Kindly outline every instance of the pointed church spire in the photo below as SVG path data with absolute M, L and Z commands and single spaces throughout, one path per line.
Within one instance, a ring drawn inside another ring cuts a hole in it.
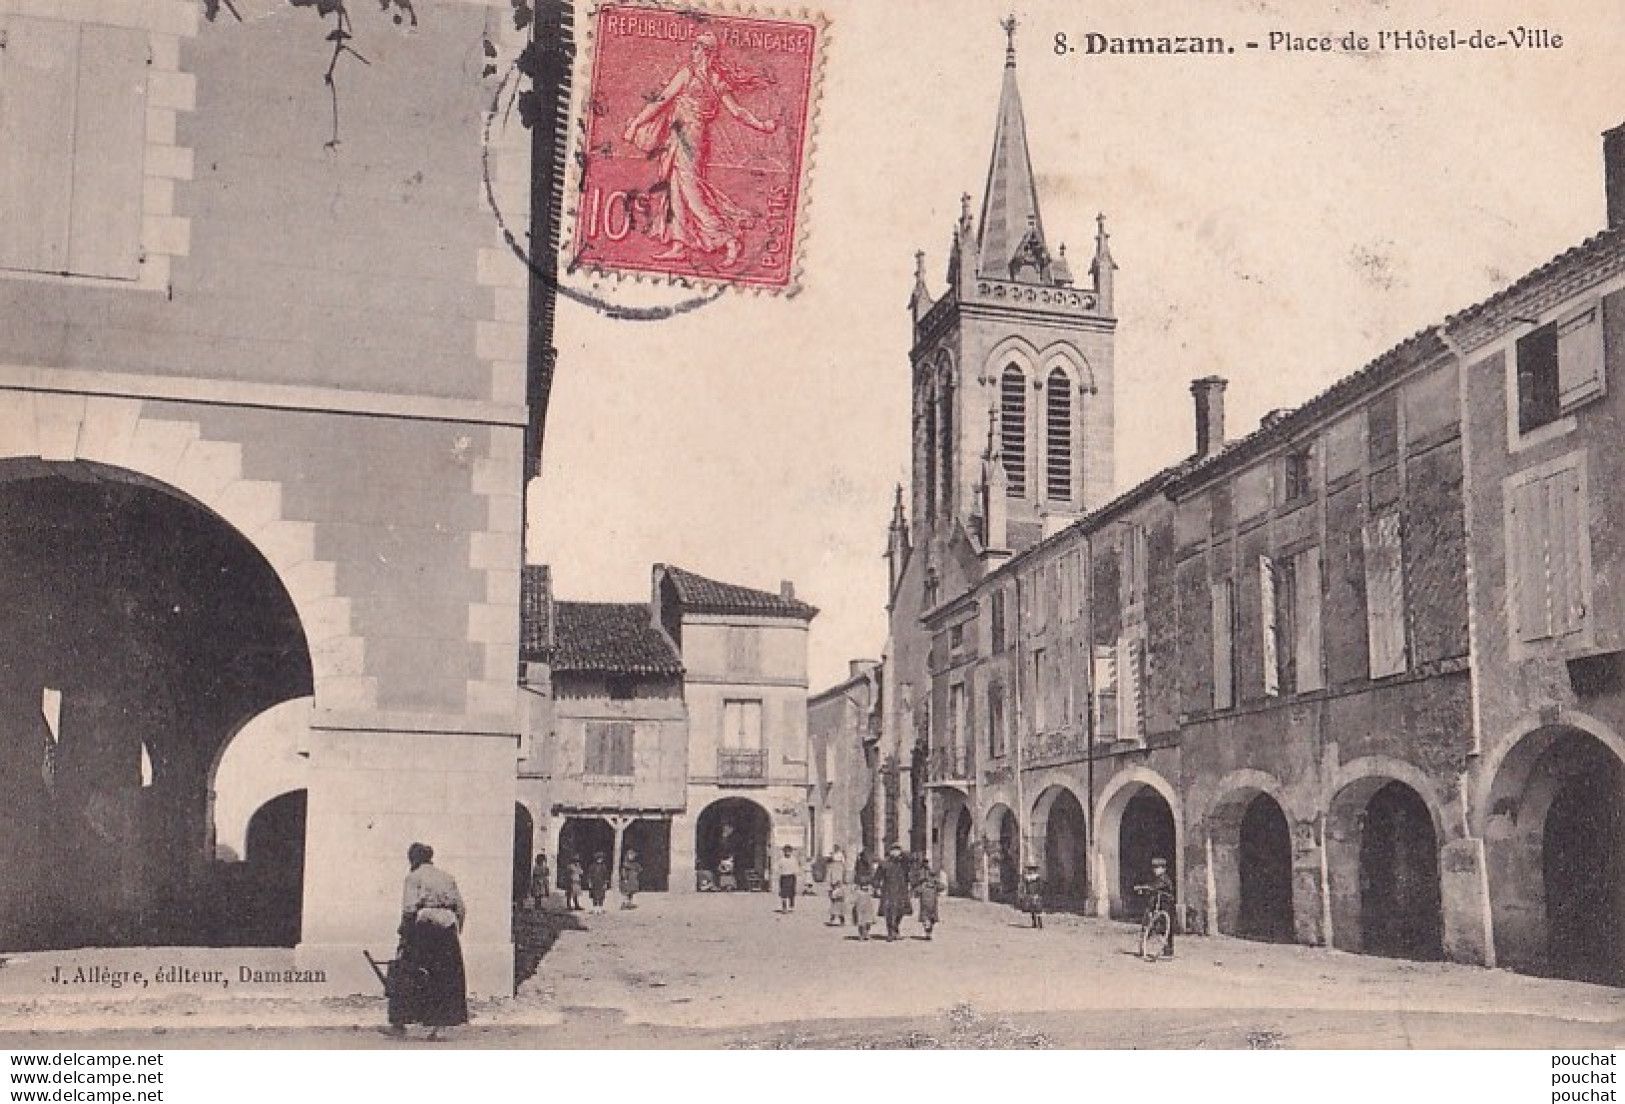
M 922 321 L 933 305 L 933 301 L 926 285 L 925 276 L 925 254 L 923 250 L 917 250 L 915 254 L 916 265 L 914 287 L 909 300 L 909 308 L 916 324 Z
M 1111 315 L 1114 280 L 1113 274 L 1118 267 L 1111 255 L 1108 243 L 1109 237 L 1105 227 L 1106 217 L 1101 212 L 1097 217 L 1097 234 L 1095 255 L 1091 265 L 1091 272 L 1098 299 L 1098 309 L 1102 314 Z
M 981 212 L 978 274 L 1004 279 L 1011 278 L 1019 254 L 1030 256 L 1044 251 L 1044 238 L 1016 75 L 1014 39 L 1016 24 L 1013 14 L 1001 23 L 1007 35 L 1006 63 L 989 173 Z

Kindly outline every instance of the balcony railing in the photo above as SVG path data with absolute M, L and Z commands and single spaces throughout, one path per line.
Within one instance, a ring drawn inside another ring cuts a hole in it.
M 722 785 L 765 785 L 767 778 L 767 752 L 762 749 L 718 749 L 717 776 Z
M 970 778 L 970 756 L 968 747 L 942 746 L 930 749 L 928 764 L 929 782 L 963 782 Z

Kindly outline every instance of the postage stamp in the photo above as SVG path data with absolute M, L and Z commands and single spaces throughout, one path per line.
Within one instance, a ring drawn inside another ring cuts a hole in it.
M 591 73 L 584 116 L 570 268 L 788 292 L 797 285 L 825 23 L 813 17 L 791 19 L 697 7 L 633 3 L 603 5 L 593 15 Z

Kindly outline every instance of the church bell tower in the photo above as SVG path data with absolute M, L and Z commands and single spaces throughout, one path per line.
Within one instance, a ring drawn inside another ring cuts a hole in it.
M 978 218 L 967 193 L 952 235 L 944 291 L 934 298 L 927 284 L 925 256 L 917 253 L 915 283 L 909 305 L 912 321 L 913 488 L 911 504 L 918 543 L 950 541 L 957 526 L 990 566 L 1025 548 L 1109 499 L 1114 485 L 1113 346 L 1116 322 L 1113 312 L 1114 263 L 1108 247 L 1104 216 L 1098 218 L 1087 285 L 1076 283 L 1064 243 L 1052 246 L 1041 213 L 1017 79 L 1014 17 L 1004 20 L 1007 46 L 991 159 Z

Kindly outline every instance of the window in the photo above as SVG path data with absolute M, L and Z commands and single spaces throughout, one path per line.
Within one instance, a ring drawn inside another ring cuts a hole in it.
M 1258 561 L 1258 572 L 1261 614 L 1263 663 L 1262 661 L 1263 687 L 1266 696 L 1278 696 L 1281 691 L 1281 671 L 1280 667 L 1281 645 L 1281 628 L 1278 616 L 1278 590 L 1276 580 L 1276 565 L 1269 556 L 1261 556 Z
M 1007 480 L 1007 493 L 1010 497 L 1019 498 L 1026 496 L 1026 379 L 1017 367 L 1011 365 L 1004 368 L 1000 384 L 1000 444 Z
M 757 629 L 740 627 L 731 627 L 727 629 L 728 668 L 731 674 L 755 675 L 760 673 L 760 635 Z
M 1124 602 L 1126 606 L 1134 606 L 1143 603 L 1147 586 L 1146 541 L 1146 530 L 1141 526 L 1129 523 L 1122 530 L 1122 581 Z
M 1117 728 L 1117 739 L 1138 741 L 1143 739 L 1143 702 L 1144 640 L 1138 635 L 1126 634 L 1118 640 L 1116 670 L 1119 717 Z
M 1212 619 L 1213 709 L 1229 709 L 1235 705 L 1235 650 L 1234 643 L 1235 627 L 1234 580 L 1224 579 L 1210 583 Z
M 1293 691 L 1300 693 L 1323 688 L 1321 616 L 1321 565 L 1318 547 L 1298 552 L 1290 561 L 1292 649 Z
M 938 474 L 938 448 L 937 401 L 933 383 L 923 383 L 920 389 L 923 427 L 920 437 L 924 463 L 925 508 L 928 520 L 934 518 L 937 512 Z
M 762 702 L 758 700 L 729 700 L 724 702 L 723 719 L 722 747 L 732 749 L 753 750 L 762 748 Z
M 1298 502 L 1311 496 L 1313 489 L 1313 448 L 1307 445 L 1287 453 L 1283 459 L 1283 504 L 1289 504 Z
M 962 683 L 956 683 L 949 687 L 949 700 L 947 746 L 953 750 L 953 754 L 958 757 L 968 733 L 968 719 L 966 715 L 966 701 L 965 688 Z
M 989 752 L 991 757 L 1000 757 L 1006 753 L 1007 727 L 1003 687 L 1001 683 L 991 683 L 988 687 Z
M 995 653 L 1002 653 L 1006 648 L 1006 602 L 1005 593 L 1001 590 L 993 593 L 990 600 L 990 640 L 991 650 Z
M 586 726 L 586 739 L 584 770 L 587 775 L 622 777 L 634 775 L 633 742 L 633 725 L 628 722 L 588 722 Z
M 944 365 L 938 400 L 938 465 L 940 482 L 939 507 L 944 514 L 952 514 L 955 474 L 955 398 L 952 380 L 946 375 L 947 369 Z
M 1580 466 L 1571 459 L 1562 468 L 1524 476 L 1509 488 L 1507 521 L 1509 596 L 1515 637 L 1524 642 L 1564 638 L 1583 630 L 1590 595 L 1589 562 L 1589 518 Z
M 1210 493 L 1211 511 L 1211 533 L 1215 539 L 1227 534 L 1233 523 L 1232 494 L 1230 484 L 1221 484 L 1214 487 Z
M 1068 503 L 1072 497 L 1072 412 L 1070 380 L 1062 370 L 1054 369 L 1047 379 L 1046 404 L 1047 423 L 1046 488 L 1049 499 Z
M 1376 467 L 1396 456 L 1398 451 L 1398 394 L 1390 391 L 1373 400 L 1367 409 L 1368 425 L 1368 459 Z
M 1118 697 L 1117 650 L 1115 645 L 1095 645 L 1094 653 L 1093 672 L 1095 683 L 1095 732 L 1101 739 L 1112 740 L 1117 738 L 1118 726 Z
M 964 628 L 963 624 L 956 624 L 950 628 L 949 634 L 950 646 L 951 651 L 956 654 L 960 652 L 964 645 Z
M 1402 673 L 1407 669 L 1406 633 L 1404 595 L 1405 586 L 1400 517 L 1397 511 L 1391 511 L 1374 518 L 1366 524 L 1363 532 L 1369 672 L 1371 678 L 1378 679 Z
M 1538 328 L 1517 341 L 1516 350 L 1519 433 L 1529 433 L 1605 393 L 1605 378 L 1599 303 L 1594 303 Z
M 1040 648 L 1032 650 L 1033 717 L 1034 731 L 1045 732 L 1051 729 L 1052 712 L 1050 699 L 1051 693 L 1051 682 L 1046 649 Z
M 0 169 L 0 268 L 135 281 L 139 274 L 145 142 L 148 34 L 137 30 L 12 16 L 0 20 L 0 148 L 6 149 L 5 167 Z

